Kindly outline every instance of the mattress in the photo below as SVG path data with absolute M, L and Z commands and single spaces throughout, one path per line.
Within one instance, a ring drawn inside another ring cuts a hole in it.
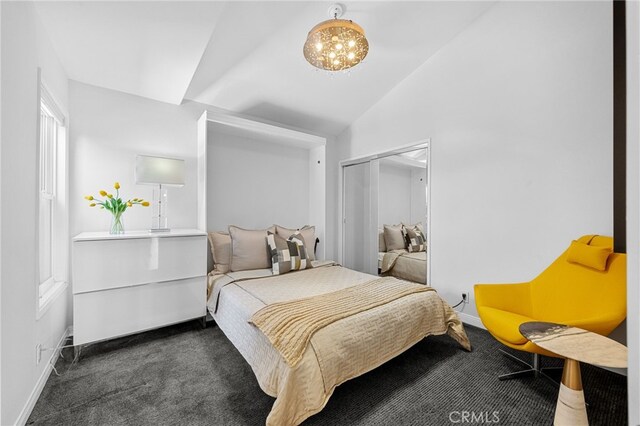
M 249 322 L 254 313 L 268 304 L 325 294 L 375 279 L 373 276 L 350 270 L 329 262 L 314 262 L 314 268 L 272 277 L 270 269 L 210 276 L 211 294 L 208 306 L 217 324 L 250 365 L 262 390 L 276 400 L 266 421 L 266 425 L 297 425 L 310 416 L 322 410 L 336 387 L 345 381 L 369 371 L 401 353 L 428 335 L 448 334 L 469 350 L 470 345 L 460 321 L 454 311 L 434 292 L 425 292 L 411 295 L 332 323 L 315 333 L 300 362 L 293 368 L 289 367 L 263 333 Z

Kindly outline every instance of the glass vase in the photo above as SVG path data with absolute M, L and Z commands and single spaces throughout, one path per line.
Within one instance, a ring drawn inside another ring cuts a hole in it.
M 112 214 L 111 216 L 111 220 L 110 229 L 109 233 L 113 235 L 118 235 L 123 234 L 125 233 L 124 228 L 123 219 L 121 214 Z

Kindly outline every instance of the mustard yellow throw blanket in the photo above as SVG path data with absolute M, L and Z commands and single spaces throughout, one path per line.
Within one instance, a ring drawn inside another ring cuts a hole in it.
M 315 332 L 336 321 L 379 306 L 412 294 L 433 291 L 433 288 L 424 285 L 411 283 L 391 277 L 384 277 L 351 287 L 325 294 L 297 300 L 276 303 L 268 305 L 256 312 L 252 317 L 250 322 L 257 326 L 266 336 L 283 357 L 289 366 L 295 367 L 302 358 L 307 346 Z

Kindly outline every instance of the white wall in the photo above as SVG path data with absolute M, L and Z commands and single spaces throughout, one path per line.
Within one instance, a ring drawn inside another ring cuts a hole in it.
M 379 173 L 378 227 L 382 228 L 384 224 L 396 224 L 400 223 L 411 224 L 419 222 L 425 223 L 426 199 L 426 169 L 407 165 L 394 161 L 393 157 L 380 160 Z
M 108 231 L 111 215 L 106 211 L 89 207 L 83 196 L 89 194 L 96 196 L 100 188 L 111 192 L 114 181 L 119 181 L 121 185 L 121 195 L 128 198 L 141 197 L 151 201 L 153 186 L 136 185 L 134 175 L 136 154 L 155 155 L 186 159 L 186 183 L 183 188 L 168 187 L 168 207 L 167 211 L 169 228 L 193 228 L 197 226 L 197 173 L 196 158 L 197 142 L 196 121 L 204 108 L 201 104 L 189 103 L 178 106 L 71 81 L 69 88 L 71 122 L 70 131 L 70 183 L 71 237 L 83 231 Z M 146 229 L 151 227 L 152 208 L 135 206 L 123 214 L 125 230 Z
M 627 304 L 627 343 L 629 351 L 628 356 L 628 392 L 629 426 L 635 426 L 640 425 L 640 362 L 640 206 L 640 29 L 640 4 L 636 2 L 627 2 L 627 112 L 627 258 L 628 266 L 627 281 L 628 285 Z
M 2 264 L 2 225 L 2 173 L 0 173 L 0 320 L 2 317 Z M 1 387 L 2 379 L 2 367 L 1 369 L 2 361 L 2 331 L 0 326 L 0 422 L 2 418 L 2 385 Z M 2 164 L 2 103 L 0 100 L 0 164 Z M 0 52 L 0 99 L 2 99 L 2 55 Z M 2 8 L 0 5 L 0 51 L 2 44 Z
M 134 184 L 134 163 L 136 154 L 162 155 L 183 158 L 187 161 L 186 185 L 181 188 L 169 188 L 169 227 L 197 227 L 197 121 L 205 109 L 229 113 L 223 110 L 190 101 L 177 106 L 71 81 L 69 91 L 72 120 L 70 132 L 70 161 L 72 166 L 70 179 L 71 219 L 71 236 L 86 231 L 107 231 L 109 224 L 109 213 L 89 208 L 82 196 L 96 193 L 101 189 L 107 189 L 116 179 L 121 183 L 123 195 L 151 199 L 153 187 Z M 267 161 L 276 161 L 279 165 L 273 173 L 284 174 L 287 166 L 280 160 L 292 155 L 299 160 L 303 150 L 293 151 L 270 144 L 269 148 L 254 146 L 260 153 L 248 151 L 249 157 L 254 159 L 253 166 L 243 173 L 249 173 L 256 185 L 244 188 L 252 193 L 256 187 L 264 188 L 260 196 L 266 196 L 270 170 Z M 301 220 L 301 214 L 286 218 L 281 213 L 287 209 L 280 209 L 277 216 L 282 220 L 262 217 L 266 223 L 280 222 L 285 225 L 305 224 L 309 219 L 308 211 L 313 204 L 306 185 L 303 193 L 280 187 L 273 191 L 281 196 L 270 198 L 270 202 L 293 202 L 296 198 L 304 204 L 305 218 Z M 151 222 L 151 210 L 137 206 L 126 212 L 124 218 L 126 230 L 147 229 Z M 243 177 L 237 166 L 221 179 L 210 178 L 213 185 L 222 185 L 229 191 L 233 185 L 233 178 Z M 255 206 L 259 203 L 250 203 L 252 219 L 239 218 L 234 214 L 231 218 L 221 217 L 220 222 L 235 223 L 244 222 L 248 227 L 251 221 L 260 220 L 262 213 L 256 214 Z M 328 224 L 330 230 L 327 234 L 327 257 L 332 258 L 335 242 L 332 224 Z M 304 151 L 306 175 L 301 175 L 302 180 L 308 184 L 310 162 L 309 151 Z M 335 141 L 329 139 L 326 154 L 335 157 Z M 333 206 L 326 204 L 327 221 L 335 220 Z M 338 162 L 326 161 L 323 166 L 331 180 L 331 167 Z M 222 149 L 248 150 L 227 144 Z M 328 196 L 335 197 L 333 187 L 327 185 Z M 209 221 L 209 229 L 223 227 Z M 254 173 L 255 166 L 259 166 L 264 173 Z M 221 206 L 212 202 L 213 211 Z M 300 163 L 296 162 L 295 170 L 299 170 Z M 211 197 L 211 184 L 207 190 Z M 316 178 L 321 175 L 311 174 Z
M 379 168 L 379 198 L 378 227 L 381 228 L 385 224 L 409 223 L 411 220 L 411 197 L 412 193 L 411 176 L 411 168 L 381 158 Z
M 426 216 L 427 200 L 426 185 L 427 187 L 427 172 L 426 168 L 421 168 L 415 167 L 411 169 L 411 216 L 410 223 L 413 224 L 420 222 L 426 226 L 427 220 Z
M 498 2 L 474 23 L 415 71 L 349 127 L 338 139 L 350 148 L 343 158 L 365 155 L 431 137 L 431 167 L 432 283 L 449 303 L 460 301 L 462 292 L 473 294 L 473 284 L 481 282 L 517 282 L 532 279 L 568 246 L 572 238 L 589 233 L 612 235 L 612 50 L 611 4 L 604 2 Z M 465 312 L 477 316 L 473 300 Z
M 7 425 L 26 420 L 29 401 L 34 402 L 37 395 L 30 395 L 45 378 L 47 361 L 52 352 L 45 352 L 40 364 L 36 365 L 36 345 L 41 344 L 45 347 L 55 347 L 69 324 L 68 292 L 59 296 L 40 319 L 36 319 L 38 295 L 36 269 L 37 255 L 36 221 L 37 207 L 37 117 L 39 110 L 37 68 L 41 67 L 44 81 L 65 110 L 68 106 L 66 74 L 58 60 L 37 16 L 32 2 L 1 2 L 1 54 L 2 72 L 1 77 L 2 151 L 0 177 L 2 198 L 0 254 L 1 258 L 1 354 L 0 374 L 2 378 L 1 424 Z
M 263 229 L 275 224 L 291 228 L 299 228 L 309 223 L 310 196 L 309 181 L 310 172 L 309 149 L 273 143 L 224 133 L 210 125 L 208 134 L 207 165 L 207 225 L 210 230 L 226 230 L 228 225 L 235 225 L 251 229 Z

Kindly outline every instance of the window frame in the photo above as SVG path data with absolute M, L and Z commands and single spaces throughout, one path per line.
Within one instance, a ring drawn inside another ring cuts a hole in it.
M 36 299 L 37 311 L 36 319 L 40 319 L 58 297 L 68 287 L 69 255 L 70 248 L 69 241 L 69 228 L 67 195 L 68 191 L 68 121 L 67 114 L 60 108 L 60 104 L 53 95 L 41 78 L 41 70 L 38 71 L 37 143 L 36 142 L 37 200 L 38 206 L 36 218 L 36 277 L 37 295 Z M 41 211 L 40 205 L 42 197 L 51 200 L 50 268 L 51 272 L 50 276 L 42 282 L 40 277 L 41 235 L 40 229 Z M 43 167 L 41 155 L 42 146 L 41 131 L 43 125 L 42 118 L 43 113 L 52 117 L 55 124 L 55 142 L 48 155 L 53 156 L 53 169 L 47 181 L 43 183 Z

